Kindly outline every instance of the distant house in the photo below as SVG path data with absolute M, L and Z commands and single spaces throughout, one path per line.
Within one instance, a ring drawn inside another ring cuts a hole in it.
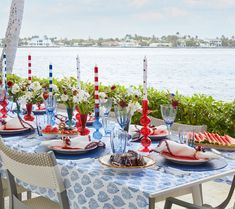
M 172 47 L 172 43 L 164 42 L 166 43 L 152 43 L 148 46 L 153 48 L 158 47 Z
M 211 48 L 222 47 L 222 41 L 219 39 L 205 39 L 201 44 L 200 42 L 200 47 L 207 48 Z
M 125 41 L 123 42 L 119 42 L 119 46 L 122 47 L 139 47 L 139 44 L 135 41 L 127 41 L 129 42 Z
M 51 40 L 46 38 L 42 38 L 36 37 L 34 38 L 32 38 L 28 43 L 29 46 L 42 47 L 48 47 L 53 46 L 53 44 Z

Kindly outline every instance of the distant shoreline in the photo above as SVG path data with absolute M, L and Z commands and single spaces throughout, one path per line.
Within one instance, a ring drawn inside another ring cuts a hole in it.
M 138 46 L 136 47 L 124 47 L 116 46 L 118 47 L 104 46 L 20 46 L 17 48 L 116 48 L 120 49 L 121 48 L 125 49 L 125 48 L 129 49 L 134 48 L 132 49 L 140 48 L 140 49 L 142 48 L 147 49 L 145 48 L 156 49 L 188 49 L 235 49 L 235 47 L 147 47 L 149 46 L 143 47 Z M 1 46 L 0 48 L 2 48 Z

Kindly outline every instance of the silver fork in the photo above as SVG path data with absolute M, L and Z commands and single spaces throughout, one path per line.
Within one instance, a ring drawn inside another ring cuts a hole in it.
M 152 170 L 161 171 L 167 174 L 169 174 L 179 177 L 189 176 L 192 174 L 189 172 L 183 171 L 178 169 L 167 166 L 160 166 L 156 165 L 156 167 L 151 168 Z

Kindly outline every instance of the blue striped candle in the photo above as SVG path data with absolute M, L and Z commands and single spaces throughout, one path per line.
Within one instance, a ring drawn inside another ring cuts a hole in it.
M 3 62 L 2 71 L 2 84 L 3 88 L 7 90 L 7 61 L 6 54 L 4 51 L 3 57 L 3 61 L 2 64 Z
M 49 96 L 52 96 L 52 92 L 53 90 L 52 85 L 53 81 L 52 83 L 53 75 L 52 70 L 53 68 L 51 63 L 49 66 Z

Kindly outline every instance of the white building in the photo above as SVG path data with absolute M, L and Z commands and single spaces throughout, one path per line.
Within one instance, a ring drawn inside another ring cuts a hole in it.
M 205 39 L 203 43 L 200 43 L 200 47 L 207 48 L 211 48 L 222 47 L 222 41 L 219 39 Z
M 152 43 L 148 46 L 153 48 L 158 47 L 172 47 L 172 43 L 168 43 L 167 42 L 163 43 Z
M 30 46 L 43 47 L 48 47 L 53 46 L 53 45 L 50 39 L 42 38 L 33 38 L 29 41 L 28 45 Z

